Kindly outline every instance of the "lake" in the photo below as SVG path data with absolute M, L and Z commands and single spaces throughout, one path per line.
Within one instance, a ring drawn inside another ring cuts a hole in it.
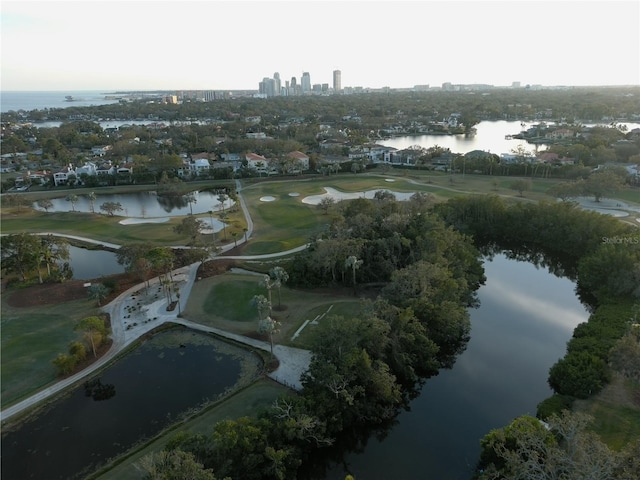
M 89 388 L 82 385 L 63 398 L 46 407 L 37 417 L 26 422 L 17 431 L 9 432 L 3 431 L 2 446 L 2 478 L 8 480 L 29 479 L 76 479 L 81 471 L 91 472 L 107 460 L 123 453 L 142 440 L 153 436 L 188 412 L 216 399 L 230 389 L 252 380 L 262 368 L 259 356 L 205 334 L 180 327 L 173 330 L 159 333 L 103 372 Z
M 344 464 L 331 464 L 325 476 L 313 477 L 331 480 L 342 480 L 349 472 L 358 479 L 375 480 L 389 479 L 470 480 L 480 454 L 479 440 L 492 429 L 504 427 L 515 417 L 525 414 L 535 415 L 537 404 L 552 394 L 547 382 L 549 368 L 565 354 L 566 343 L 570 338 L 575 327 L 588 319 L 588 313 L 576 296 L 574 283 L 567 279 L 558 277 L 529 263 L 510 260 L 504 255 L 497 255 L 493 260 L 485 262 L 487 283 L 479 289 L 480 308 L 471 310 L 472 332 L 466 351 L 460 355 L 452 369 L 441 371 L 438 376 L 427 380 L 418 398 L 411 402 L 409 411 L 401 412 L 396 424 L 382 441 L 372 437 L 361 453 L 344 453 Z
M 519 121 L 483 121 L 476 125 L 476 135 L 472 136 L 458 135 L 416 135 L 396 137 L 376 141 L 378 144 L 399 149 L 404 149 L 416 145 L 426 148 L 437 146 L 450 149 L 453 153 L 465 154 L 474 150 L 481 150 L 500 155 L 504 153 L 509 153 L 521 146 L 526 150 L 530 152 L 542 151 L 546 149 L 546 145 L 532 145 L 523 140 L 513 139 L 509 140 L 505 139 L 505 135 L 512 135 L 520 133 L 524 129 L 528 128 L 534 124 L 528 124 L 524 128 Z

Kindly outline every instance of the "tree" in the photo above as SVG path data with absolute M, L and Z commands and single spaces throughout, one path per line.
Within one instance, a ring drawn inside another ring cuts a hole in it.
M 87 196 L 89 200 L 90 204 L 90 209 L 91 213 L 95 213 L 95 208 L 94 208 L 96 197 L 97 199 L 95 192 L 90 192 Z
M 104 211 L 106 213 L 110 216 L 115 216 L 113 215 L 117 212 L 123 211 L 123 208 L 120 202 L 106 202 L 101 205 L 100 206 L 100 210 Z
M 217 480 L 211 469 L 205 469 L 203 465 L 196 460 L 194 454 L 177 449 L 165 450 L 149 454 L 143 457 L 135 465 L 136 469 L 142 472 L 144 480 Z
M 62 237 L 56 237 L 50 234 L 45 236 L 41 237 L 42 246 L 41 255 L 41 260 L 46 264 L 47 270 L 47 274 L 51 276 L 53 265 L 54 267 L 59 260 L 69 260 L 70 256 L 69 249 L 69 241 Z
M 64 354 L 60 353 L 52 362 L 57 369 L 59 375 L 66 375 L 70 373 L 74 370 L 77 363 L 77 359 L 72 355 Z
M 322 210 L 326 216 L 327 213 L 328 214 L 329 209 L 336 203 L 335 199 L 331 196 L 326 196 L 322 198 L 318 204 L 318 208 Z
M 522 197 L 524 191 L 528 191 L 532 189 L 532 185 L 530 180 L 523 179 L 519 179 L 514 181 L 513 181 L 509 187 L 513 190 L 518 191 L 520 197 Z
M 92 316 L 84 319 L 77 323 L 74 330 L 82 332 L 85 339 L 91 347 L 95 359 L 97 355 L 96 349 L 106 340 L 109 332 L 102 318 Z
M 48 213 L 48 210 L 53 207 L 53 203 L 48 199 L 41 199 L 37 201 L 38 208 L 39 207 L 43 209 Z
M 194 245 L 198 243 L 199 238 L 201 230 L 205 228 L 206 226 L 204 222 L 196 217 L 192 215 L 188 215 L 182 219 L 181 223 L 173 227 L 174 232 L 189 237 L 189 245 Z
M 69 194 L 66 198 L 67 201 L 71 202 L 72 207 L 72 211 L 76 212 L 75 211 L 75 205 L 78 199 L 78 196 L 74 194 Z
M 197 196 L 195 192 L 191 192 L 187 194 L 186 193 L 185 198 L 186 200 L 189 205 L 190 210 L 190 214 L 193 215 L 193 210 L 192 205 L 196 203 L 197 203 Z
M 557 394 L 570 395 L 582 399 L 584 399 L 599 392 L 608 382 L 609 378 L 609 374 L 606 363 L 600 358 L 588 352 L 582 351 L 568 354 L 551 367 L 548 380 L 550 386 Z
M 273 335 L 279 333 L 280 322 L 275 320 L 269 316 L 267 316 L 259 321 L 258 328 L 258 332 L 261 334 L 267 334 L 269 337 L 271 349 L 271 354 L 273 357 Z
M 224 193 L 220 193 L 217 198 L 217 199 L 219 203 L 219 207 L 222 211 L 223 214 L 225 211 L 225 203 L 229 196 Z
M 2 260 L 2 269 L 17 273 L 21 281 L 27 280 L 27 273 L 37 267 L 40 261 L 40 253 L 42 249 L 41 241 L 38 236 L 26 233 L 20 233 L 4 236 L 0 238 L 0 253 Z
M 640 381 L 640 326 L 635 324 L 631 328 L 630 332 L 626 334 L 620 339 L 617 342 L 610 352 L 609 357 L 610 362 L 613 369 L 620 373 L 625 377 L 636 381 Z
M 268 315 L 271 309 L 271 305 L 269 300 L 263 295 L 255 295 L 252 299 L 252 303 L 257 309 L 258 317 L 260 322 Z
M 604 170 L 594 172 L 588 177 L 584 183 L 583 190 L 585 194 L 593 196 L 596 202 L 600 202 L 601 198 L 608 198 L 620 190 L 624 188 L 624 180 L 615 172 L 609 169 L 602 169 Z
M 619 457 L 603 443 L 598 436 L 587 428 L 592 419 L 587 415 L 580 413 L 574 413 L 565 410 L 561 415 L 552 415 L 544 426 L 539 420 L 528 416 L 517 417 L 508 427 L 490 432 L 481 440 L 480 480 L 503 478 L 518 480 L 597 479 L 614 478 L 613 474 L 620 462 Z
M 102 283 L 97 283 L 99 284 L 94 284 L 89 287 L 87 291 L 89 298 L 97 301 L 97 305 L 101 307 L 101 302 L 107 297 L 109 293 L 109 289 Z
M 270 275 L 266 274 L 265 274 L 262 279 L 259 283 L 259 285 L 264 287 L 267 289 L 268 297 L 269 304 L 272 305 L 272 299 L 271 292 L 273 287 L 276 286 L 277 279 L 275 280 L 270 277 Z
M 352 277 L 354 292 L 354 296 L 356 293 L 356 270 L 363 264 L 363 260 L 359 260 L 356 256 L 352 255 L 346 258 L 344 265 L 346 269 L 351 269 L 352 273 Z
M 281 305 L 281 285 L 289 280 L 289 275 L 283 267 L 276 266 L 272 268 L 269 272 L 270 277 L 275 280 L 275 285 L 278 291 L 278 302 L 279 308 Z

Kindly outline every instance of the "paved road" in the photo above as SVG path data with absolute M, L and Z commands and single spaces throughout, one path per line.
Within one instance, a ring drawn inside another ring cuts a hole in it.
M 166 322 L 178 323 L 194 329 L 213 333 L 269 352 L 271 344 L 203 325 L 178 317 L 179 309 L 167 313 L 168 300 L 164 297 L 145 306 L 137 318 L 131 319 L 126 308 L 135 303 L 134 299 L 141 297 L 145 289 L 144 284 L 140 284 L 124 292 L 101 310 L 110 315 L 113 341 L 111 348 L 107 353 L 87 368 L 38 392 L 30 397 L 0 412 L 0 421 L 4 421 L 26 409 L 77 383 L 97 370 L 103 367 L 115 358 L 126 348 L 147 332 Z M 267 375 L 280 383 L 295 389 L 302 389 L 300 377 L 308 368 L 311 358 L 310 351 L 275 344 L 274 353 L 279 362 L 279 368 Z M 181 305 L 185 305 L 193 286 L 200 262 L 173 271 L 173 276 L 179 289 Z M 211 259 L 251 259 L 270 258 L 294 253 L 308 247 L 305 245 L 288 251 L 271 254 L 248 256 L 216 256 Z M 237 182 L 238 197 L 248 224 L 247 239 L 251 236 L 253 226 L 248 209 L 240 193 L 241 185 Z M 119 249 L 119 245 L 98 241 L 77 236 L 53 234 Z M 221 253 L 234 248 L 234 243 L 221 247 Z M 150 280 L 150 288 L 157 288 L 158 278 Z

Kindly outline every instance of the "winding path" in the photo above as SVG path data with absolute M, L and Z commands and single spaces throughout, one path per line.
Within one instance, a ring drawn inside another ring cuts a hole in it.
M 144 284 L 139 284 L 122 293 L 114 300 L 101 309 L 110 315 L 113 342 L 108 352 L 87 368 L 48 387 L 0 412 L 0 421 L 2 422 L 77 383 L 89 375 L 105 366 L 143 335 L 163 324 L 169 322 L 184 325 L 193 329 L 215 334 L 252 347 L 271 352 L 270 343 L 254 339 L 197 323 L 178 317 L 180 309 L 167 313 L 168 301 L 164 298 L 145 306 L 146 317 L 156 318 L 152 321 L 140 322 L 128 322 L 126 312 L 128 302 L 144 288 Z M 267 375 L 272 379 L 293 389 L 301 390 L 301 375 L 308 369 L 311 359 L 311 351 L 280 345 L 274 345 L 274 354 L 279 363 L 278 368 Z M 177 269 L 172 273 L 178 284 L 181 302 L 185 302 L 188 298 L 194 283 L 200 262 Z M 213 256 L 210 260 L 223 259 L 253 259 L 270 258 L 287 255 L 306 249 L 307 244 L 287 251 L 270 254 L 246 256 Z M 247 239 L 251 237 L 253 226 L 249 211 L 241 194 L 241 183 L 236 181 L 238 196 L 242 210 L 247 222 Z M 122 246 L 72 235 L 64 235 L 51 232 L 51 234 L 116 249 Z M 235 247 L 235 243 L 230 243 L 221 247 L 220 252 L 225 252 Z M 158 285 L 158 277 L 150 280 L 150 286 Z M 246 241 L 242 238 L 238 243 Z M 49 231 L 41 234 L 48 235 Z

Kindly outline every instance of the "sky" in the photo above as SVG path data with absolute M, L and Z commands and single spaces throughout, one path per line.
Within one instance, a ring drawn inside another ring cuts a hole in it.
M 211 90 L 258 89 L 258 82 L 278 71 L 283 82 L 309 71 L 312 84 L 332 83 L 332 70 L 342 70 L 342 86 L 409 88 L 418 85 L 441 86 L 445 81 L 455 84 L 530 85 L 640 85 L 640 1 L 457 0 L 439 1 L 331 1 L 210 0 L 190 1 L 64 1 L 0 1 L 1 31 L 0 89 L 4 91 L 59 90 Z

